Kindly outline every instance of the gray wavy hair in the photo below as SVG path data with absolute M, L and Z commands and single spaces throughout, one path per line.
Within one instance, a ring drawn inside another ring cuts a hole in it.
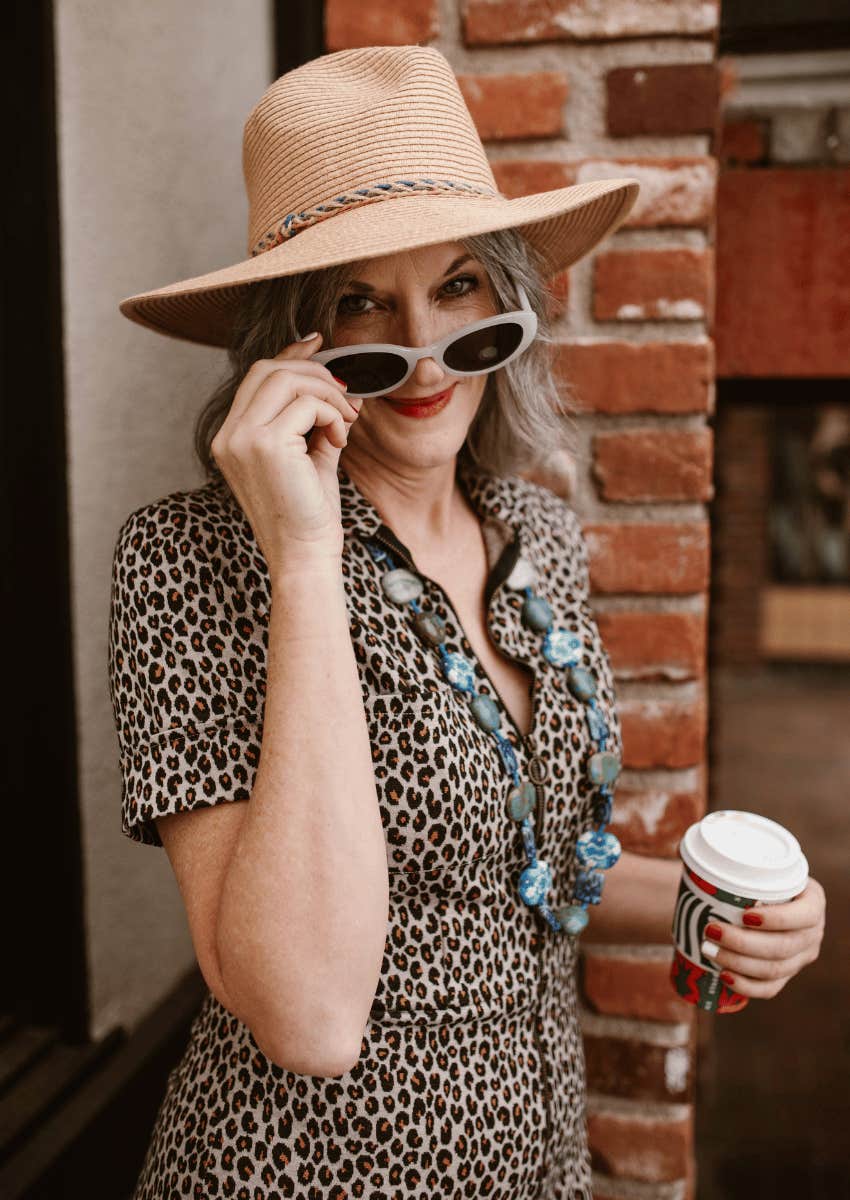
M 518 231 L 509 228 L 457 240 L 484 266 L 502 312 L 518 307 L 514 282 L 521 283 L 538 318 L 538 335 L 527 350 L 504 367 L 488 375 L 482 399 L 461 451 L 478 467 L 498 476 L 533 472 L 543 468 L 554 450 L 575 453 L 575 408 L 564 384 L 555 380 L 550 346 L 558 340 L 552 334 L 550 309 L 554 296 L 546 282 L 542 257 Z M 231 370 L 200 411 L 194 430 L 194 448 L 208 478 L 224 481 L 210 450 L 212 440 L 222 425 L 244 376 L 255 360 L 272 357 L 296 338 L 296 330 L 319 330 L 323 336 L 323 346 L 331 346 L 338 302 L 364 262 L 360 260 L 251 284 L 239 301 L 227 350 Z

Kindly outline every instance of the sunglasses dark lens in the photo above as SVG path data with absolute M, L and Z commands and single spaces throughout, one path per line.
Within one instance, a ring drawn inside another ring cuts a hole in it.
M 324 364 L 330 372 L 346 384 L 350 393 L 364 393 L 375 392 L 396 386 L 404 376 L 407 370 L 407 361 L 400 356 L 389 353 L 366 353 L 348 354 L 347 355 L 326 360 Z
M 516 322 L 503 322 L 473 332 L 463 336 L 451 343 L 444 353 L 444 361 L 449 368 L 456 371 L 481 371 L 497 366 L 514 352 L 522 340 L 523 328 Z

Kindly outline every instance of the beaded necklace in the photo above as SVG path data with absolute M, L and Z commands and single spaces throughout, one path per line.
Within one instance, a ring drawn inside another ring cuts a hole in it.
M 447 651 L 445 622 L 435 613 L 421 609 L 418 601 L 424 590 L 424 582 L 415 572 L 396 566 L 390 552 L 371 540 L 365 542 L 374 562 L 388 567 L 380 578 L 382 589 L 393 604 L 408 604 L 414 613 L 411 623 L 421 639 L 439 651 L 443 673 L 454 689 L 470 696 L 470 708 L 477 724 L 497 741 L 500 757 L 512 781 L 506 803 L 508 818 L 520 825 L 528 865 L 521 871 L 516 887 L 525 905 L 536 908 L 553 930 L 578 936 L 588 924 L 587 905 L 600 903 L 604 879 L 602 872 L 613 866 L 622 854 L 618 837 L 604 829 L 611 816 L 614 784 L 621 768 L 618 755 L 606 748 L 609 729 L 596 701 L 597 679 L 593 672 L 580 666 L 581 639 L 570 631 L 554 627 L 550 605 L 532 590 L 537 576 L 530 562 L 520 557 L 504 583 L 525 596 L 520 617 L 526 627 L 544 634 L 541 653 L 550 664 L 567 671 L 566 680 L 571 694 L 586 706 L 587 727 L 596 747 L 586 763 L 587 776 L 598 790 L 593 800 L 593 818 L 597 828 L 586 831 L 577 840 L 576 855 L 583 868 L 577 873 L 572 903 L 552 908 L 546 898 L 555 881 L 549 863 L 538 857 L 533 812 L 537 799 L 537 790 L 546 774 L 525 780 L 520 777 L 516 755 L 510 740 L 500 732 L 501 714 L 493 698 L 475 691 L 473 663 L 462 654 Z

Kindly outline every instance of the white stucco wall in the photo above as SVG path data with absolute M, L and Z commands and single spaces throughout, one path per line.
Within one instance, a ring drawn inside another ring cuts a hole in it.
M 243 121 L 274 76 L 271 4 L 266 0 L 235 5 L 223 0 L 149 0 L 138 6 L 98 0 L 63 0 L 55 6 L 57 112 L 74 647 L 87 935 L 92 1003 L 91 1036 L 98 1037 L 120 1022 L 131 1029 L 191 964 L 194 958 L 181 900 L 165 851 L 132 843 L 120 831 L 120 774 L 107 679 L 107 635 L 111 558 L 119 527 L 132 509 L 173 491 L 203 482 L 191 448 L 193 417 L 225 368 L 225 352 L 182 343 L 135 326 L 118 312 L 117 303 L 127 296 L 246 258 L 247 206 L 240 169 Z

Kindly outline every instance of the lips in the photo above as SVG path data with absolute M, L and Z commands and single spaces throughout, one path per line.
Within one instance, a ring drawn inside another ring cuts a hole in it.
M 417 398 L 396 398 L 390 394 L 385 398 L 395 404 L 402 405 L 420 406 L 440 400 L 446 397 L 451 391 L 455 385 L 453 384 L 447 388 L 440 392 L 427 397 Z

